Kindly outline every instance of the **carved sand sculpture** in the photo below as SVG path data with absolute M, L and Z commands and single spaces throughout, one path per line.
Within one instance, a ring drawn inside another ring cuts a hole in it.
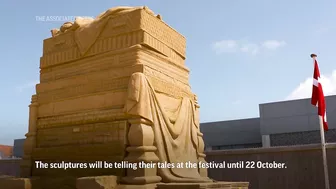
M 165 162 L 169 163 L 188 162 L 205 162 L 204 145 L 199 126 L 199 108 L 196 95 L 192 93 L 189 83 L 189 71 L 184 64 L 186 47 L 186 41 L 184 37 L 162 21 L 161 16 L 155 14 L 146 7 L 116 7 L 108 10 L 94 19 L 77 18 L 74 23 L 68 22 L 63 24 L 61 28 L 52 30 L 52 37 L 44 40 L 43 53 L 40 62 L 40 82 L 36 87 L 36 94 L 32 96 L 29 119 L 29 129 L 24 147 L 25 152 L 21 169 L 22 177 L 52 177 L 73 176 L 78 177 L 108 175 L 115 175 L 121 178 L 120 183 L 126 186 L 138 186 L 152 187 L 159 183 L 170 183 L 169 187 L 186 186 L 181 183 L 198 183 L 201 188 L 201 183 L 214 183 L 207 176 L 207 169 L 201 168 L 180 168 L 172 167 L 168 168 L 126 169 L 74 169 L 65 171 L 61 169 L 36 169 L 33 161 L 56 162 L 66 161 L 79 162 L 107 161 L 146 162 Z M 233 187 L 232 183 L 223 183 L 216 188 L 226 188 Z M 247 188 L 247 183 L 241 183 L 242 187 Z M 169 185 L 157 185 L 164 188 Z

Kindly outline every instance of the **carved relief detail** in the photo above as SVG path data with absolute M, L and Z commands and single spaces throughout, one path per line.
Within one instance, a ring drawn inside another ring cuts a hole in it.
M 167 78 L 167 77 L 172 78 L 176 81 L 180 81 L 178 82 L 185 84 L 183 85 L 187 85 L 189 84 L 188 80 L 189 82 L 188 76 L 183 75 L 181 71 L 174 69 L 163 63 L 163 62 L 151 59 L 147 59 L 146 57 L 142 57 L 139 62 L 145 65 L 145 69 L 150 70 L 154 70 L 156 74 L 159 74 L 164 77 Z M 160 64 L 161 62 L 161 66 Z
M 96 61 L 90 59 L 85 61 L 76 63 L 71 65 L 71 64 L 58 67 L 58 69 L 55 69 L 52 74 L 53 76 L 53 80 L 56 80 L 65 78 L 79 75 L 91 72 L 101 71 L 114 67 L 119 64 L 124 63 L 125 63 L 124 66 L 130 65 L 128 64 L 130 63 L 123 61 L 120 60 L 120 55 L 114 55 L 116 56 L 111 56 L 104 59 L 96 59 Z M 46 75 L 47 74 L 42 74 L 42 76 Z
M 123 113 L 119 113 L 122 112 L 120 109 L 110 109 L 108 110 L 99 110 L 82 113 L 69 114 L 65 115 L 57 115 L 49 117 L 43 117 L 38 119 L 37 124 L 38 129 L 47 128 L 60 127 L 70 125 L 77 125 L 93 123 L 102 122 L 104 122 L 127 119 L 125 118 L 129 117 Z
M 95 81 L 109 79 L 113 79 L 125 77 L 129 77 L 131 75 L 136 72 L 143 72 L 143 65 L 133 65 L 135 66 L 124 67 L 118 68 L 106 69 L 103 71 L 89 73 L 62 79 L 57 80 L 52 82 L 48 82 L 46 83 L 44 82 L 36 85 L 36 89 L 37 93 L 41 93 L 68 87 L 73 86 L 79 85 L 86 84 L 90 81 Z
M 89 51 L 86 56 L 90 56 L 92 55 L 104 53 L 104 52 L 122 49 L 133 46 L 137 44 L 145 43 L 154 48 L 156 48 L 170 59 L 171 62 L 175 62 L 175 66 L 179 66 L 184 64 L 184 59 L 179 56 L 176 52 L 163 43 L 158 39 L 154 38 L 151 34 L 146 33 L 143 31 L 131 32 L 133 33 L 102 39 L 98 39 L 97 41 Z M 70 48 L 72 49 L 64 51 L 47 54 L 40 58 L 40 65 L 41 69 L 44 69 L 53 66 L 61 64 L 67 62 L 74 61 L 81 58 L 80 54 L 77 47 Z
M 144 43 L 148 45 L 153 48 L 162 53 L 171 59 L 171 61 L 175 62 L 175 64 L 180 65 L 184 65 L 184 61 L 185 61 L 183 57 L 182 57 L 178 54 L 173 49 L 169 48 L 166 44 L 162 42 L 158 39 L 157 39 L 150 34 L 148 33 L 144 33 Z
M 168 25 L 161 20 L 159 15 L 155 16 L 153 12 L 146 9 L 137 9 L 126 14 L 122 14 L 111 17 L 101 34 L 100 38 L 109 38 L 113 40 L 112 36 L 119 36 L 126 33 L 142 30 L 147 32 L 159 41 L 177 52 L 176 56 L 177 55 L 184 58 L 185 57 L 186 41 L 185 37 Z M 44 50 L 43 48 L 44 55 L 61 50 L 75 47 L 76 43 L 74 39 L 74 33 L 71 29 L 67 32 L 63 32 L 63 34 L 44 40 Z M 115 41 L 119 41 L 122 43 L 126 44 L 132 41 L 139 39 L 139 37 L 135 35 L 128 35 L 127 37 L 115 39 Z M 97 44 L 96 48 L 104 49 L 105 45 L 98 46 Z M 108 43 L 111 45 L 114 43 Z
M 156 38 L 164 43 L 169 47 L 172 49 L 175 49 L 184 59 L 185 55 L 186 43 L 186 39 L 180 34 L 161 20 L 154 17 L 147 12 L 142 10 L 141 15 L 141 25 L 140 27 L 145 29 L 145 30 Z
M 87 94 L 91 94 L 100 92 L 111 91 L 125 91 L 128 89 L 121 88 L 124 86 L 118 86 L 112 83 L 113 84 L 106 83 L 108 84 L 102 84 L 94 86 L 96 87 L 91 87 L 87 85 L 85 86 L 74 86 L 59 90 L 55 94 L 53 91 L 48 94 L 42 94 L 44 93 L 39 94 L 39 104 L 43 104 L 56 101 L 69 99 L 75 97 Z M 171 96 L 178 97 L 192 97 L 192 93 L 190 91 L 182 89 L 178 87 L 157 78 L 149 76 L 149 78 L 151 81 L 156 91 L 162 93 L 167 94 Z M 90 88 L 90 91 L 86 90 Z
M 73 85 L 67 87 L 49 91 L 47 92 L 42 92 L 38 93 L 39 104 L 42 104 L 50 102 L 68 99 L 74 97 L 83 95 L 109 91 L 126 91 L 128 86 L 129 77 L 124 77 L 126 78 L 111 79 L 96 81 L 89 84 Z M 145 71 L 145 73 L 149 79 L 152 83 L 156 91 L 162 93 L 167 94 L 171 96 L 178 97 L 188 97 L 192 99 L 193 95 L 188 85 L 178 84 L 177 81 L 167 81 L 154 75 L 151 71 Z
M 124 144 L 125 137 L 126 121 L 119 121 L 117 122 L 112 122 L 98 123 L 88 124 L 77 126 L 72 126 L 57 128 L 50 128 L 38 129 L 37 134 L 37 148 L 47 147 L 51 147 L 67 145 L 99 144 L 112 142 L 119 141 Z
M 127 47 L 141 43 L 141 42 L 143 38 L 143 31 L 136 31 L 130 33 L 103 39 L 98 39 L 95 44 L 91 48 L 86 56 L 89 56 L 109 51 L 126 48 Z M 50 54 L 45 54 L 41 59 L 40 65 L 41 69 L 67 62 L 76 60 L 77 59 L 82 58 L 77 47 L 76 47 L 66 51 L 52 53 Z M 132 39 L 126 43 L 123 42 L 128 40 L 126 39 Z
M 151 67 L 153 66 L 146 66 L 144 70 L 144 73 L 146 76 L 155 77 L 173 85 L 177 87 L 183 89 L 181 90 L 190 91 L 191 93 L 191 89 L 189 84 L 177 79 L 173 74 L 167 74 L 164 70 L 160 70 L 153 68 Z
M 174 84 L 169 83 L 157 78 L 158 77 L 148 76 L 148 78 L 153 86 L 155 90 L 155 91 L 166 94 L 170 96 L 181 98 L 182 97 L 186 97 L 190 98 L 194 96 L 193 95 L 190 91 L 182 89 L 173 85 Z
M 136 63 L 136 53 L 131 51 L 127 53 L 121 54 L 117 54 L 113 53 L 105 55 L 105 57 L 101 57 L 89 58 L 82 60 L 77 61 L 72 63 L 60 65 L 56 68 L 53 68 L 53 72 L 46 71 L 46 69 L 42 69 L 40 78 L 41 82 L 45 83 L 45 82 L 74 77 L 79 75 L 88 74 L 96 72 L 109 70 L 114 69 L 125 69 L 121 72 L 129 71 L 127 69 L 133 70 L 130 67 L 130 66 L 134 67 Z M 134 71 L 141 71 L 138 69 L 142 66 L 138 66 Z M 127 74 L 131 76 L 131 73 Z
M 38 93 L 38 97 L 39 101 L 40 104 L 55 101 L 61 100 L 69 98 L 87 94 L 100 93 L 98 92 L 110 91 L 127 90 L 129 79 L 129 77 L 126 77 L 122 78 L 110 79 L 95 81 L 89 81 L 91 82 L 87 84 L 75 85 L 69 86 L 65 88 L 62 88 L 46 92 L 42 92 Z
M 45 40 L 44 39 L 43 48 L 43 55 L 55 52 L 61 50 L 75 48 L 77 45 L 74 39 L 73 35 L 74 33 L 72 32 L 70 32 L 63 35 L 61 35 L 56 38 L 49 38 Z
M 41 82 L 47 82 L 52 80 L 56 80 L 70 77 L 91 72 L 95 72 L 123 66 L 123 67 L 133 65 L 137 63 L 151 64 L 159 66 L 174 74 L 174 78 L 176 78 L 182 82 L 188 83 L 188 76 L 189 70 L 185 67 L 181 65 L 176 64 L 166 57 L 163 57 L 154 52 L 140 46 L 132 46 L 127 53 L 123 52 L 110 52 L 107 54 L 99 55 L 94 57 L 88 58 L 71 63 L 67 64 L 62 64 L 57 67 L 52 69 L 48 68 L 42 69 L 40 78 Z M 79 68 L 78 65 L 82 65 Z

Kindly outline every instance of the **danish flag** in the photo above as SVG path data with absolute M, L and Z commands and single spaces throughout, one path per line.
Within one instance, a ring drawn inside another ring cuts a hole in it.
M 313 54 L 311 55 L 314 61 L 314 65 L 313 84 L 312 93 L 311 104 L 318 107 L 318 115 L 321 116 L 321 117 L 323 121 L 323 127 L 325 131 L 328 131 L 327 117 L 326 114 L 326 106 L 325 99 L 322 86 L 319 80 L 320 78 L 320 74 L 317 60 L 316 59 L 316 55 Z

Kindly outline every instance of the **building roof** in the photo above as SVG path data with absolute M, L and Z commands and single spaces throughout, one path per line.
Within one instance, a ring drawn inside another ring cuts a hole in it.
M 259 107 L 260 118 L 244 119 L 236 120 L 201 123 L 200 129 L 203 134 L 204 141 L 206 146 L 242 145 L 247 144 L 262 143 L 262 135 L 267 135 L 298 132 L 311 131 L 319 130 L 319 122 L 317 114 L 317 108 L 311 105 L 310 98 L 305 99 L 301 99 L 268 103 L 260 104 Z M 336 95 L 325 96 L 326 101 L 328 125 L 330 129 L 336 129 Z
M 13 150 L 13 146 L 4 145 L 0 145 L 0 152 L 2 152 L 1 155 L 2 153 L 5 157 L 2 158 L 10 157 L 12 156 Z
M 259 104 L 260 124 L 260 131 L 262 135 L 298 132 L 319 130 L 319 123 L 317 111 L 318 109 L 311 104 L 311 99 L 309 98 L 294 100 L 263 104 Z M 325 96 L 327 112 L 327 118 L 329 129 L 336 129 L 336 95 Z
M 204 135 L 203 137 L 206 146 L 214 146 L 231 145 L 244 144 L 261 143 L 260 126 L 260 122 L 259 118 L 253 118 L 249 119 L 246 119 L 226 121 L 213 122 L 205 123 L 201 123 L 200 126 L 201 131 Z
M 280 101 L 269 102 L 261 103 L 260 105 L 276 104 L 282 104 L 286 102 L 287 103 L 291 103 L 299 101 L 304 101 L 309 100 L 310 102 L 311 98 L 301 98 L 299 99 L 284 100 Z M 326 99 L 336 98 L 336 95 L 325 95 L 325 99 L 328 100 Z

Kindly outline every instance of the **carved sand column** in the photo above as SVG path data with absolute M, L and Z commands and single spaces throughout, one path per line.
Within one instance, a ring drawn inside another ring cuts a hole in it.
M 26 136 L 26 138 L 24 142 L 24 153 L 22 162 L 21 167 L 21 176 L 24 177 L 30 177 L 32 174 L 32 169 L 34 165 L 34 163 L 32 159 L 32 152 L 33 150 L 36 146 L 36 140 L 37 120 L 37 107 L 38 109 L 37 96 L 32 94 L 31 103 L 29 106 L 29 126 L 28 133 L 24 136 Z
M 206 156 L 204 152 L 204 147 L 205 147 L 203 139 L 203 135 L 200 131 L 200 128 L 199 128 L 197 133 L 198 141 L 198 153 L 197 155 L 199 162 L 206 162 L 205 159 Z M 198 103 L 197 97 L 198 96 L 194 95 L 195 106 L 195 110 L 196 118 L 199 119 L 199 109 L 200 107 Z M 202 177 L 208 177 L 207 170 L 206 168 L 199 168 L 199 172 Z M 194 120 L 197 121 L 198 126 L 200 127 L 199 120 Z
M 128 146 L 126 150 L 128 154 L 125 159 L 125 161 L 139 164 L 141 162 L 149 163 L 152 162 L 156 164 L 159 160 L 159 159 L 155 153 L 157 149 L 154 145 L 154 134 L 152 126 L 152 123 L 146 120 L 141 118 L 136 118 L 138 119 L 133 119 L 129 120 L 130 126 L 128 133 Z M 151 168 L 139 168 L 139 165 L 136 170 L 130 169 L 126 169 L 126 176 L 121 180 L 127 184 L 144 184 L 157 183 L 161 181 L 161 177 L 157 176 L 157 167 Z

